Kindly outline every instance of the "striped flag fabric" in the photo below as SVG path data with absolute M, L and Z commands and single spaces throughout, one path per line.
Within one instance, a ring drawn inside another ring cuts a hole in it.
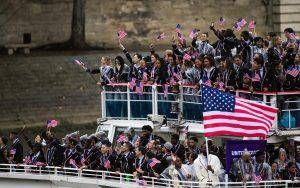
M 178 32 L 177 34 L 179 39 L 182 40 L 186 39 L 185 38 L 182 34 Z
M 225 84 L 223 83 L 225 82 L 220 81 L 218 82 L 219 88 L 220 89 L 224 89 Z
M 257 137 L 266 138 L 269 131 L 272 126 L 278 111 L 278 109 L 267 105 L 237 97 L 229 93 L 223 92 L 205 85 L 201 85 L 202 92 L 203 112 L 204 136 L 206 137 L 226 135 L 228 136 L 247 137 Z
M 181 25 L 179 24 L 177 24 L 175 30 L 177 33 L 181 33 Z
M 243 79 L 251 79 L 251 78 L 248 73 L 246 73 L 243 75 Z
M 250 28 L 248 29 L 254 29 L 256 26 L 256 22 L 253 20 L 252 19 L 249 23 L 248 27 Z
M 120 40 L 126 37 L 127 35 L 128 34 L 124 31 L 119 31 L 118 30 L 117 35 Z
M 104 166 L 106 169 L 110 169 L 111 168 L 111 164 L 109 160 L 107 160 L 104 162 Z
M 238 24 L 240 27 L 244 27 L 247 23 L 247 21 L 243 18 L 239 18 L 238 23 Z
M 292 39 L 296 39 L 296 37 L 295 33 L 289 33 L 289 37 Z
M 129 83 L 129 87 L 132 91 L 133 89 L 136 85 L 136 79 L 135 78 L 131 78 L 131 81 Z
M 197 32 L 197 29 L 194 28 L 194 30 L 193 28 L 189 35 L 189 38 L 193 39 L 195 36 Z
M 261 79 L 258 73 L 256 73 L 255 72 L 254 77 L 251 78 L 252 82 L 260 82 Z
M 238 22 L 237 21 L 234 25 L 233 29 L 237 31 L 240 31 L 242 29 Z
M 136 89 L 135 90 L 137 93 L 141 95 L 143 92 L 144 84 L 141 82 L 140 82 L 136 84 Z
M 190 61 L 191 60 L 191 56 L 187 53 L 185 53 L 183 57 L 184 60 Z
M 256 184 L 258 184 L 262 181 L 262 177 L 259 175 L 255 175 L 254 173 L 253 177 L 254 175 L 254 180 Z
M 152 158 L 149 163 L 149 166 L 152 168 L 157 164 L 162 162 L 155 158 Z
M 168 96 L 168 85 L 166 84 L 162 86 L 164 87 L 163 88 L 164 98 L 167 98 Z
M 210 87 L 212 86 L 211 80 L 207 79 L 203 84 L 207 86 L 211 86 Z
M 49 127 L 53 128 L 57 126 L 58 125 L 58 121 L 56 120 L 47 120 L 47 128 L 51 128 Z
M 165 38 L 166 37 L 165 33 L 160 33 L 162 34 L 158 35 L 157 40 L 159 41 Z
M 287 70 L 286 73 L 287 74 L 292 75 L 290 76 L 297 77 L 299 74 L 300 70 L 299 70 L 296 68 L 291 68 Z

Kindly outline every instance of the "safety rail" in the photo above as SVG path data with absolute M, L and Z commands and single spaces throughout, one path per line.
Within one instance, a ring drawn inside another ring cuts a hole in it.
M 148 114 L 161 115 L 165 115 L 170 120 L 176 120 L 178 113 L 181 113 L 183 119 L 188 122 L 193 122 L 202 123 L 202 107 L 201 94 L 195 86 L 180 85 L 176 94 L 171 92 L 165 93 L 164 91 L 165 85 L 158 85 L 144 84 L 143 93 L 138 93 L 130 89 L 130 85 L 126 83 L 122 83 L 120 84 L 110 84 L 105 87 L 101 94 L 102 116 L 103 118 L 114 119 L 124 119 L 131 120 L 146 119 Z M 281 110 L 278 115 L 277 120 L 272 129 L 277 129 L 281 128 L 288 129 L 300 128 L 300 91 L 280 92 L 253 92 L 242 90 L 237 90 L 232 92 L 238 96 L 264 103 L 271 106 L 277 107 Z
M 18 179 L 23 178 L 35 180 L 45 180 L 68 181 L 69 183 L 86 182 L 90 184 L 95 184 L 99 186 L 118 187 L 124 187 L 128 186 L 133 187 L 192 187 L 196 188 L 213 187 L 242 187 L 240 188 L 249 187 L 284 187 L 299 186 L 300 182 L 298 178 L 296 178 L 293 180 L 275 180 L 271 181 L 249 182 L 209 182 L 189 181 L 185 181 L 166 179 L 145 176 L 136 178 L 131 174 L 120 173 L 116 172 L 81 169 L 70 168 L 66 168 L 50 166 L 21 165 L 12 164 L 0 164 L 0 178 L 7 178 Z M 48 178 L 51 177 L 57 177 L 55 178 Z

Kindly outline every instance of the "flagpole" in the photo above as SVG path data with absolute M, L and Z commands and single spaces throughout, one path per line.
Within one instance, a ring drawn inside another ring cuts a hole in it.
M 206 146 L 206 151 L 207 161 L 207 165 L 210 165 L 208 164 L 209 162 L 208 158 L 209 156 L 209 152 L 208 145 L 208 141 L 207 137 L 203 137 L 205 138 Z M 207 169 L 208 181 L 210 181 L 209 172 Z

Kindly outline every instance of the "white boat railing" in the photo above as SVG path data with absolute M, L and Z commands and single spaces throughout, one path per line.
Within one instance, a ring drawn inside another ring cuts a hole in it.
M 154 85 L 144 84 L 144 93 L 138 93 L 130 89 L 129 84 L 123 83 L 125 84 L 115 84 L 106 86 L 101 94 L 102 118 L 113 119 L 118 119 L 135 120 L 146 119 L 148 114 L 161 115 L 165 115 L 168 120 L 177 120 L 177 116 L 178 112 L 182 113 L 182 117 L 185 121 L 190 122 L 202 123 L 202 108 L 201 93 L 193 86 L 186 86 L 180 85 L 178 89 L 179 93 L 173 93 L 169 92 L 164 94 L 163 89 L 164 86 L 158 85 Z M 289 129 L 300 128 L 300 91 L 280 92 L 253 92 L 242 90 L 236 90 L 235 93 L 238 96 L 261 102 L 271 106 L 277 107 L 281 110 L 272 128 L 274 131 L 280 128 Z
M 242 187 L 240 188 L 249 187 L 284 187 L 300 187 L 300 181 L 296 178 L 293 180 L 275 180 L 271 181 L 251 182 L 210 182 L 188 181 L 183 181 L 150 177 L 145 176 L 136 178 L 131 174 L 122 173 L 105 171 L 89 170 L 85 169 L 83 170 L 72 168 L 67 168 L 48 166 L 21 165 L 9 164 L 0 164 L 0 178 L 16 178 L 18 179 L 23 178 L 35 180 L 47 180 L 66 181 L 70 183 L 74 182 L 74 183 L 78 182 L 78 178 L 84 182 L 83 179 L 92 184 L 97 184 L 98 186 L 119 187 L 124 187 L 128 186 L 133 187 L 191 187 L 195 188 L 214 187 Z M 54 177 L 56 178 L 49 178 L 49 176 Z M 90 180 L 97 180 L 95 181 L 88 181 Z

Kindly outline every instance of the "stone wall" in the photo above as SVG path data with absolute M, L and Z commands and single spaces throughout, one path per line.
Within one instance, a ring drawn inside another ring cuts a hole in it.
M 72 0 L 1 0 L 0 5 L 0 46 L 7 44 L 18 44 L 23 43 L 23 33 L 30 33 L 32 42 L 38 45 L 42 45 L 67 41 L 70 37 L 71 31 L 72 11 L 73 5 Z
M 226 27 L 232 27 L 234 21 L 241 17 L 248 17 L 252 16 L 256 17 L 257 25 L 257 33 L 264 34 L 268 31 L 272 30 L 273 26 L 271 21 L 270 11 L 267 11 L 269 5 L 264 5 L 262 0 L 110 0 L 86 0 L 86 24 L 85 28 L 87 41 L 91 46 L 104 47 L 116 47 L 117 43 L 116 35 L 116 31 L 120 29 L 124 29 L 128 32 L 128 36 L 126 40 L 126 45 L 137 47 L 140 45 L 147 45 L 155 40 L 155 38 L 160 32 L 164 32 L 169 36 L 168 40 L 164 40 L 159 43 L 164 44 L 169 44 L 170 37 L 173 33 L 175 25 L 179 22 L 183 27 L 183 33 L 187 36 L 192 28 L 196 27 L 204 31 L 208 31 L 208 26 L 213 21 L 217 21 L 221 15 L 228 21 Z M 41 45 L 68 41 L 71 33 L 72 9 L 73 4 L 71 0 L 1 0 L 0 7 L 0 33 L 2 37 L 0 39 L 0 46 L 7 44 L 23 43 L 23 33 L 31 33 L 33 42 Z
M 155 38 L 159 33 L 164 32 L 169 36 L 167 40 L 160 41 L 160 44 L 169 44 L 170 36 L 174 34 L 176 24 L 179 23 L 183 26 L 183 32 L 187 37 L 192 28 L 198 28 L 203 31 L 209 31 L 208 27 L 212 21 L 217 21 L 221 15 L 228 21 L 226 27 L 232 27 L 234 21 L 241 17 L 247 18 L 251 16 L 256 17 L 257 25 L 257 33 L 264 34 L 272 29 L 272 25 L 267 18 L 267 13 L 266 8 L 260 0 L 172 0 L 117 0 L 113 1 L 89 0 L 86 6 L 86 41 L 93 46 L 115 47 L 117 44 L 116 31 L 120 29 L 124 29 L 129 33 L 125 43 L 135 47 L 139 45 L 147 45 L 151 42 L 155 41 Z

